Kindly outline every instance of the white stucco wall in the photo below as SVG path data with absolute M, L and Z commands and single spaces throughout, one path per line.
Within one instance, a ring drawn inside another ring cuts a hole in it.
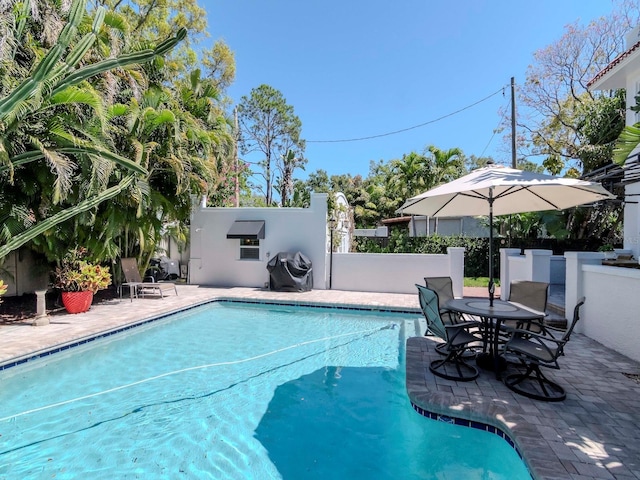
M 194 207 L 191 220 L 189 275 L 189 283 L 222 287 L 261 287 L 270 280 L 266 266 L 270 257 L 282 251 L 295 252 L 300 251 L 312 261 L 313 269 L 314 289 L 326 289 L 326 262 L 325 257 L 327 241 L 327 194 L 312 194 L 310 208 L 211 208 L 199 206 Z M 260 254 L 258 260 L 240 260 L 240 240 L 226 238 L 228 232 L 235 220 L 265 220 L 265 238 L 260 241 Z
M 333 254 L 331 274 L 333 290 L 341 290 L 396 293 L 416 293 L 415 283 L 424 285 L 424 276 L 450 276 L 453 282 L 454 296 L 462 296 L 463 292 L 464 262 L 464 248 L 458 247 L 450 247 L 447 254 L 377 254 L 361 253 Z
M 640 182 L 631 184 L 625 186 L 625 197 L 629 200 L 624 207 L 624 221 L 623 226 L 624 238 L 623 242 L 624 248 L 631 251 L 635 259 L 640 259 L 640 211 L 639 204 L 634 202 L 640 201 Z
M 581 310 L 581 332 L 604 345 L 636 361 L 640 361 L 640 349 L 637 344 L 640 337 L 640 298 L 638 294 L 640 290 L 640 270 L 610 266 L 588 265 L 582 265 L 583 281 L 582 288 L 586 301 Z
M 500 248 L 500 269 L 501 291 L 501 299 L 508 300 L 510 293 L 510 286 L 511 282 L 523 280 L 551 283 L 551 263 L 552 251 L 541 249 L 525 249 L 524 255 L 520 255 L 520 249 L 508 248 Z
M 625 199 L 623 227 L 624 236 L 623 243 L 624 248 L 632 251 L 635 258 L 640 258 L 640 209 L 637 202 L 640 197 L 640 182 L 625 185 Z M 635 125 L 640 119 L 637 113 L 631 110 L 631 106 L 635 106 L 635 92 L 637 92 L 640 81 L 640 63 L 637 68 L 633 68 L 629 67 L 626 79 L 626 101 L 627 105 L 626 116 L 626 125 Z M 640 153 L 640 148 L 636 148 L 631 155 Z

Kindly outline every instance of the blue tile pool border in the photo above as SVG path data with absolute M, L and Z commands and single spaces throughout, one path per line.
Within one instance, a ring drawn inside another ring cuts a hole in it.
M 420 314 L 418 309 L 368 306 L 358 305 L 342 305 L 313 303 L 289 301 L 277 301 L 246 299 L 241 299 L 221 297 L 167 312 L 123 326 L 64 344 L 5 363 L 0 365 L 0 372 L 40 359 L 100 340 L 161 320 L 173 315 L 181 313 L 213 303 L 248 304 L 258 305 L 298 307 L 339 310 L 364 311 L 374 313 L 391 313 L 415 315 Z

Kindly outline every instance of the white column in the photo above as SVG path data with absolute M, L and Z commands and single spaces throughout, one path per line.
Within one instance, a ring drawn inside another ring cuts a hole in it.
M 464 277 L 464 257 L 465 247 L 448 247 L 447 251 L 449 258 L 449 262 L 450 276 L 452 280 L 452 284 L 454 297 L 463 297 Z
M 573 315 L 573 311 L 579 299 L 584 295 L 582 265 L 600 265 L 605 254 L 599 252 L 565 252 L 566 266 L 565 295 L 565 316 L 570 320 Z M 582 333 L 582 328 L 579 322 L 575 330 Z
M 518 248 L 500 248 L 500 282 L 501 286 L 500 288 L 501 294 L 500 298 L 503 300 L 507 300 L 509 298 L 511 277 L 510 273 L 509 262 L 508 257 L 513 256 L 519 256 L 521 250 Z
M 534 249 L 525 250 L 525 258 L 528 280 L 542 282 L 550 283 L 550 258 L 552 255 L 552 250 Z

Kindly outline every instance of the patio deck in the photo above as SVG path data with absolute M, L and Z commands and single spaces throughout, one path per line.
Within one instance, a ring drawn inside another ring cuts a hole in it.
M 500 428 L 514 441 L 536 479 L 640 479 L 640 381 L 624 374 L 640 374 L 640 364 L 617 353 L 580 334 L 574 334 L 566 349 L 566 356 L 561 359 L 561 370 L 550 372 L 567 390 L 567 399 L 559 403 L 538 402 L 516 395 L 499 382 L 491 372 L 483 372 L 476 381 L 461 383 L 443 380 L 432 375 L 427 367 L 434 353 L 434 340 L 429 337 L 410 338 L 407 347 L 407 388 L 410 399 L 421 410 L 448 420 L 452 417 L 491 425 Z M 389 294 L 318 290 L 302 293 L 271 292 L 252 288 L 210 288 L 178 284 L 179 295 L 154 298 L 113 300 L 94 305 L 89 312 L 75 315 L 59 314 L 50 315 L 50 325 L 34 327 L 30 321 L 0 326 L 0 367 L 55 348 L 200 303 L 221 298 L 299 303 L 369 306 L 380 309 L 397 308 L 418 310 L 417 295 Z M 486 289 L 465 289 L 465 296 L 483 296 Z

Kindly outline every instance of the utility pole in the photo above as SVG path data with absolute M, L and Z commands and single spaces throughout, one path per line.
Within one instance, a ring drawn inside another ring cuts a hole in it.
M 512 158 L 512 168 L 517 169 L 516 150 L 516 115 L 515 92 L 515 78 L 511 76 L 511 129 L 512 131 L 511 136 Z
M 238 120 L 238 116 L 237 105 L 234 109 L 234 155 L 235 183 L 235 187 L 234 206 L 239 208 L 239 168 L 238 149 L 239 133 Z

